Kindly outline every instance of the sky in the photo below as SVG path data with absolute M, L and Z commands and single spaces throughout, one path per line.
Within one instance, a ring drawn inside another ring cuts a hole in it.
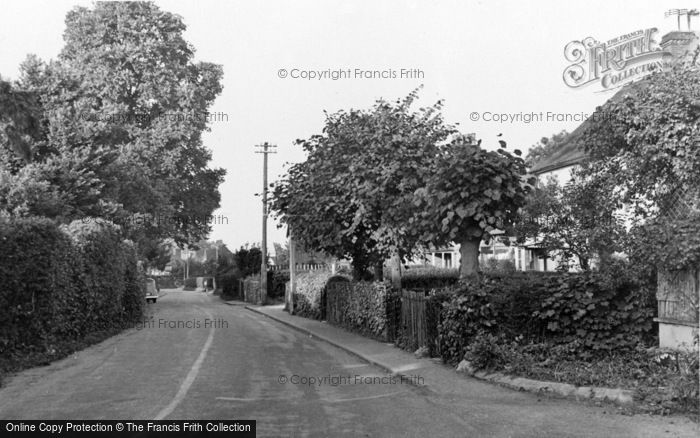
M 303 161 L 304 155 L 294 141 L 322 132 L 325 111 L 370 108 L 376 99 L 396 100 L 422 85 L 419 107 L 444 100 L 444 118 L 465 133 L 475 133 L 487 148 L 494 148 L 500 133 L 510 147 L 526 151 L 531 145 L 564 129 L 571 131 L 579 125 L 572 115 L 589 115 L 612 94 L 591 87 L 569 88 L 561 77 L 568 64 L 563 49 L 571 41 L 592 37 L 603 42 L 641 29 L 658 28 L 655 40 L 677 26 L 676 18 L 663 16 L 668 9 L 698 7 L 697 2 L 682 0 L 621 1 L 591 0 L 586 2 L 493 0 L 475 1 L 382 0 L 200 1 L 156 1 L 161 9 L 181 15 L 187 27 L 185 37 L 196 49 L 195 60 L 222 64 L 224 72 L 223 90 L 210 111 L 220 114 L 203 138 L 213 154 L 212 165 L 228 170 L 221 188 L 221 208 L 216 211 L 211 240 L 221 239 L 231 248 L 261 241 L 261 215 L 262 155 L 255 153 L 255 146 L 264 142 L 277 145 L 277 154 L 269 156 L 269 178 L 272 182 L 285 172 L 285 164 Z M 4 1 L 0 18 L 0 76 L 12 79 L 18 76 L 18 67 L 27 54 L 35 54 L 46 61 L 55 58 L 63 45 L 64 15 L 75 6 L 91 6 L 92 1 Z M 268 244 L 285 241 L 285 231 L 272 220 L 268 221 Z M 545 113 L 570 114 L 569 120 L 528 120 L 522 115 Z M 345 76 L 333 81 L 331 74 L 342 70 Z M 506 114 L 513 119 L 497 121 L 497 114 Z M 700 19 L 694 18 L 692 29 L 700 29 Z

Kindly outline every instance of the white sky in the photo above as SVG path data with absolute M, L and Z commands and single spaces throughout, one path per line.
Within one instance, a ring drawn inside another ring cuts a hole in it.
M 261 202 L 254 194 L 261 191 L 262 157 L 254 152 L 254 145 L 265 141 L 278 145 L 278 154 L 270 156 L 270 181 L 283 173 L 283 163 L 302 161 L 303 155 L 292 141 L 321 132 L 324 110 L 370 107 L 376 98 L 397 99 L 423 83 L 420 105 L 429 105 L 444 98 L 446 121 L 459 124 L 463 133 L 475 132 L 488 148 L 493 145 L 499 132 L 512 148 L 526 149 L 543 137 L 564 129 L 573 130 L 578 122 L 500 123 L 469 120 L 472 112 L 514 113 L 525 112 L 590 113 L 611 95 L 588 89 L 570 89 L 562 81 L 562 72 L 568 64 L 563 54 L 565 44 L 591 36 L 602 41 L 641 29 L 657 27 L 656 42 L 668 31 L 676 28 L 676 19 L 663 17 L 669 8 L 692 8 L 700 5 L 688 0 L 561 1 L 387 1 L 311 0 L 299 1 L 156 1 L 162 9 L 181 15 L 188 27 L 185 38 L 197 48 L 196 59 L 223 64 L 224 89 L 211 111 L 228 114 L 228 122 L 214 122 L 204 141 L 213 152 L 213 165 L 227 169 L 228 174 L 221 188 L 222 208 L 215 213 L 227 217 L 228 224 L 216 225 L 210 239 L 221 239 L 233 249 L 246 242 L 261 241 Z M 0 17 L 0 76 L 16 79 L 19 65 L 29 52 L 45 60 L 54 59 L 61 49 L 65 15 L 73 6 L 93 4 L 85 1 L 3 1 Z M 335 69 L 394 70 L 417 68 L 425 72 L 422 79 L 372 79 L 310 80 L 277 77 L 279 68 L 315 70 Z M 269 244 L 285 241 L 285 231 L 270 220 L 268 227 Z M 695 19 L 692 28 L 700 30 L 700 20 Z

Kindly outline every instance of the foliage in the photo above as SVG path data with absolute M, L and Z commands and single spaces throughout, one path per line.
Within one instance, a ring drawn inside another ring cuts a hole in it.
M 658 72 L 625 89 L 618 99 L 612 99 L 596 110 L 594 121 L 579 141 L 599 165 L 591 169 L 592 176 L 610 178 L 621 191 L 620 199 L 634 208 L 635 215 L 639 217 L 637 227 L 646 227 L 645 219 L 650 220 L 645 235 L 656 235 L 653 239 L 638 243 L 647 244 L 644 250 L 647 259 L 659 261 L 662 268 L 673 269 L 695 267 L 700 254 L 700 246 L 692 241 L 680 246 L 673 256 L 671 247 L 679 241 L 673 231 L 680 231 L 687 237 L 700 235 L 700 222 L 678 208 L 684 201 L 697 204 L 700 194 L 697 183 L 697 176 L 700 172 L 700 152 L 697 147 L 700 142 L 700 70 L 697 65 L 677 65 L 672 70 Z M 637 251 L 643 249 L 637 244 Z
M 289 255 L 289 244 L 287 243 L 284 245 L 275 242 L 273 243 L 275 254 L 275 265 L 282 267 L 288 267 L 290 262 Z
M 653 319 L 656 305 L 652 288 L 642 282 L 636 272 L 621 261 L 602 271 L 546 275 L 518 274 L 490 276 L 458 285 L 449 301 L 444 303 L 439 322 L 439 348 L 444 361 L 458 363 L 475 336 L 480 333 L 503 334 L 510 337 L 523 336 L 525 340 L 539 342 L 546 339 L 551 345 L 571 345 L 572 353 L 581 357 L 591 357 L 606 351 L 624 351 L 650 341 L 653 335 Z
M 342 111 L 326 116 L 323 134 L 297 141 L 307 154 L 306 161 L 291 166 L 286 177 L 273 186 L 272 207 L 291 228 L 296 239 L 306 247 L 323 251 L 338 258 L 351 258 L 356 279 L 364 278 L 369 267 L 381 265 L 384 260 L 395 254 L 408 257 L 415 251 L 418 235 L 407 231 L 405 225 L 413 214 L 412 204 L 415 191 L 425 185 L 426 169 L 438 150 L 438 143 L 446 139 L 453 129 L 444 125 L 440 113 L 441 103 L 415 111 L 410 110 L 418 94 L 414 91 L 405 98 L 392 103 L 380 100 L 371 109 Z
M 546 336 L 562 344 L 574 342 L 580 343 L 581 355 L 590 355 L 600 350 L 617 351 L 628 349 L 648 341 L 653 329 L 653 318 L 655 314 L 655 303 L 653 299 L 640 293 L 640 287 L 636 280 L 628 277 L 618 269 L 603 273 L 595 273 L 591 275 L 564 275 L 552 279 L 547 288 L 552 292 L 539 304 L 539 309 L 534 314 L 546 327 Z
M 467 349 L 465 356 L 475 370 L 499 371 L 507 374 L 532 378 L 538 380 L 567 383 L 577 386 L 591 386 L 633 389 L 638 411 L 661 414 L 682 413 L 699 415 L 699 370 L 697 345 L 690 349 L 675 351 L 668 351 L 657 348 L 639 348 L 622 351 L 611 351 L 589 358 L 578 357 L 575 353 L 578 348 L 577 343 L 560 345 L 549 342 L 530 342 L 519 336 L 494 335 L 489 333 L 478 333 Z
M 240 247 L 233 255 L 233 261 L 239 272 L 241 277 L 247 277 L 251 275 L 260 273 L 262 262 L 262 252 L 260 248 L 256 246 L 250 246 L 246 244 Z
M 229 298 L 240 297 L 241 293 L 239 283 L 240 277 L 232 273 L 228 273 L 217 277 L 217 284 L 221 287 L 222 291 L 222 297 Z
M 185 279 L 184 284 L 184 290 L 189 290 L 191 291 L 196 289 L 197 287 L 197 278 L 195 277 L 189 277 Z
M 65 44 L 57 60 L 47 64 L 31 56 L 21 65 L 21 79 L 8 90 L 7 84 L 0 85 L 0 102 L 7 104 L 15 116 L 0 115 L 0 127 L 8 140 L 0 144 L 0 209 L 18 216 L 41 215 L 66 223 L 74 219 L 101 217 L 120 225 L 123 234 L 137 244 L 141 256 L 158 260 L 161 254 L 154 250 L 162 239 L 171 238 L 179 245 L 196 243 L 212 228 L 208 217 L 219 204 L 218 186 L 224 178 L 224 170 L 208 168 L 211 154 L 202 143 L 202 134 L 208 127 L 207 111 L 221 90 L 222 67 L 208 63 L 193 63 L 194 50 L 183 38 L 185 27 L 180 16 L 162 11 L 152 3 L 126 2 L 100 2 L 90 9 L 78 6 L 66 16 Z
M 267 283 L 268 289 L 267 296 L 270 298 L 277 298 L 284 297 L 286 288 L 286 283 L 290 281 L 290 275 L 289 271 L 268 271 L 268 279 Z
M 571 180 L 561 187 L 553 176 L 541 183 L 530 195 L 513 230 L 521 244 L 528 239 L 535 241 L 551 256 L 555 255 L 561 258 L 560 268 L 566 271 L 572 264 L 583 270 L 591 270 L 593 259 L 606 259 L 613 253 L 622 249 L 626 233 L 619 192 L 614 180 L 605 174 L 591 176 L 593 164 L 583 164 L 577 169 L 573 170 Z
M 328 306 L 328 322 L 385 341 L 389 340 L 389 324 L 388 302 L 391 289 L 386 283 L 378 282 L 336 282 L 328 286 L 327 296 Z
M 44 352 L 52 356 L 73 343 L 84 339 L 94 333 L 118 330 L 138 322 L 142 316 L 145 303 L 144 277 L 137 265 L 136 255 L 133 245 L 121 241 L 116 230 L 106 223 L 89 223 L 75 222 L 63 227 L 48 219 L 30 218 L 26 219 L 0 219 L 0 241 L 3 249 L 0 253 L 0 282 L 3 286 L 0 292 L 0 355 L 5 358 L 37 352 Z
M 508 259 L 500 259 L 493 257 L 488 257 L 483 264 L 482 269 L 483 273 L 503 274 L 507 274 L 516 272 L 516 267 L 512 260 Z
M 431 166 L 426 186 L 416 190 L 416 214 L 409 220 L 410 228 L 420 233 L 420 241 L 430 245 L 439 246 L 457 242 L 461 245 L 461 256 L 460 277 L 464 278 L 477 274 L 479 245 L 483 237 L 493 231 L 507 227 L 516 219 L 518 210 L 525 203 L 526 197 L 532 186 L 519 150 L 515 150 L 513 155 L 505 150 L 505 142 L 501 141 L 501 148 L 496 151 L 486 151 L 468 138 L 459 136 L 443 147 Z
M 410 267 L 402 272 L 401 283 L 403 289 L 432 289 L 448 287 L 454 284 L 458 281 L 459 273 L 457 268 L 416 267 Z
M 550 137 L 542 137 L 540 141 L 529 149 L 525 158 L 525 162 L 528 168 L 532 167 L 540 161 L 554 154 L 568 139 L 569 135 L 567 131 L 563 130 L 558 133 L 554 134 Z
M 698 122 L 700 115 L 700 70 L 696 67 L 678 66 L 671 70 L 654 73 L 642 82 L 628 88 L 625 98 L 610 101 L 597 109 L 597 115 L 603 114 L 607 117 L 593 117 L 594 122 L 580 141 L 594 158 L 605 158 L 608 163 L 606 171 L 614 171 L 618 184 L 626 189 L 625 201 L 648 200 L 662 206 L 664 198 L 680 185 L 693 188 L 697 183 L 696 177 L 700 170 L 700 153 L 696 146 L 700 141 L 700 126 Z
M 326 292 L 326 286 L 329 280 L 335 276 L 327 271 L 312 271 L 299 274 L 296 279 L 296 290 L 294 296 L 294 314 L 313 319 L 321 319 L 323 314 L 322 305 L 325 300 L 323 296 Z
M 494 370 L 503 368 L 508 362 L 508 357 L 507 352 L 504 352 L 502 337 L 486 332 L 480 332 L 475 335 L 473 340 L 466 349 L 464 359 L 470 362 L 471 366 L 476 370 Z

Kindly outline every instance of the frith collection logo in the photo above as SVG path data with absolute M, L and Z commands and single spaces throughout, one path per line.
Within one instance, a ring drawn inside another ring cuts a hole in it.
M 658 29 L 650 28 L 635 31 L 604 42 L 600 42 L 591 37 L 571 42 L 565 46 L 565 57 L 571 64 L 564 70 L 563 77 L 565 84 L 573 89 L 597 83 L 605 90 L 617 88 L 627 83 L 640 78 L 656 69 L 664 67 L 664 57 L 670 55 L 657 46 L 657 42 L 653 39 Z
M 682 59 L 690 53 L 700 53 L 699 34 L 691 30 L 691 19 L 700 16 L 698 9 L 670 9 L 665 14 L 665 18 L 676 17 L 678 29 L 663 36 L 660 47 L 655 40 L 656 28 L 641 29 L 604 42 L 600 42 L 591 37 L 573 41 L 566 45 L 564 52 L 567 61 L 571 63 L 563 72 L 563 79 L 566 85 L 572 88 L 577 88 L 599 83 L 603 91 L 616 89 L 628 83 L 641 78 L 656 70 L 668 68 L 674 62 Z M 688 29 L 681 30 L 681 19 L 685 15 Z

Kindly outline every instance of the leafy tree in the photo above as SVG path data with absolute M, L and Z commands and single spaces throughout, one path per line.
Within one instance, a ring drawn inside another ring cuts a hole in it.
M 162 11 L 151 2 L 99 2 L 92 9 L 77 7 L 66 16 L 65 45 L 57 60 L 45 64 L 31 56 L 21 65 L 21 78 L 8 93 L 6 86 L 0 87 L 0 100 L 9 100 L 22 111 L 15 117 L 0 117 L 8 127 L 22 134 L 23 146 L 16 136 L 8 142 L 16 153 L 14 158 L 0 153 L 0 177 L 7 183 L 0 192 L 0 208 L 13 214 L 49 216 L 64 221 L 89 217 L 104 217 L 121 225 L 126 235 L 150 248 L 162 239 L 171 238 L 180 245 L 193 244 L 207 235 L 211 227 L 207 218 L 219 204 L 218 186 L 223 180 L 224 170 L 208 168 L 211 154 L 202 143 L 202 132 L 208 129 L 207 111 L 221 90 L 222 67 L 209 63 L 193 63 L 194 50 L 183 38 L 185 26 L 179 16 Z M 22 93 L 30 93 L 40 104 L 38 122 L 34 110 Z
M 628 252 L 647 264 L 651 261 L 669 269 L 678 269 L 695 266 L 700 258 L 700 247 L 696 238 L 700 233 L 700 223 L 697 219 L 700 195 L 697 177 L 700 172 L 700 72 L 696 57 L 690 64 L 680 64 L 667 71 L 659 71 L 625 89 L 620 98 L 613 99 L 597 109 L 592 125 L 584 134 L 581 142 L 598 165 L 589 172 L 592 177 L 606 178 L 621 189 L 619 199 L 633 208 L 637 220 L 631 234 L 641 238 L 629 240 Z
M 380 100 L 369 110 L 340 111 L 327 116 L 323 133 L 297 142 L 307 153 L 306 161 L 291 166 L 286 176 L 274 185 L 271 206 L 291 228 L 295 238 L 305 247 L 321 251 L 336 257 L 351 259 L 355 278 L 366 277 L 368 268 L 375 267 L 375 276 L 381 276 L 381 266 L 386 259 L 395 255 L 406 258 L 418 249 L 418 233 L 411 233 L 406 225 L 413 212 L 414 192 L 426 184 L 426 170 L 439 150 L 438 146 L 454 129 L 444 125 L 440 112 L 441 103 L 414 111 L 410 108 L 418 96 L 416 90 L 405 98 L 392 103 Z
M 257 246 L 250 246 L 246 244 L 246 245 L 240 247 L 237 251 L 233 253 L 233 259 L 236 266 L 237 266 L 241 276 L 246 277 L 251 275 L 260 273 L 262 261 L 262 254 L 261 249 Z
M 279 266 L 288 266 L 290 261 L 289 256 L 289 245 L 285 244 L 283 245 L 276 242 L 273 243 L 275 252 L 275 264 Z
M 528 238 L 534 240 L 550 255 L 558 255 L 561 259 L 560 269 L 567 269 L 576 263 L 580 269 L 587 271 L 591 269 L 593 260 L 598 259 L 604 262 L 615 252 L 621 251 L 626 235 L 624 217 L 617 187 L 608 179 L 588 175 L 590 163 L 572 172 L 572 179 L 562 186 L 553 176 L 541 182 L 529 196 L 514 229 L 521 243 Z
M 567 140 L 569 135 L 566 130 L 562 130 L 562 131 L 549 137 L 542 137 L 540 141 L 529 149 L 524 161 L 528 167 L 532 167 L 538 162 L 545 158 L 550 156 L 559 149 L 560 146 Z
M 433 245 L 442 245 L 457 241 L 460 245 L 460 277 L 464 278 L 478 274 L 478 259 L 480 242 L 492 231 L 509 227 L 517 217 L 518 209 L 525 203 L 526 197 L 532 186 L 519 150 L 515 150 L 513 155 L 504 149 L 506 145 L 503 140 L 498 151 L 485 151 L 480 145 L 460 135 L 442 148 L 432 164 L 426 186 L 417 190 L 414 204 L 417 208 L 408 226 L 417 232 L 421 241 Z
M 611 100 L 597 109 L 596 114 L 606 116 L 593 118 L 593 122 L 580 141 L 593 158 L 603 163 L 596 171 L 605 172 L 615 178 L 615 183 L 624 189 L 624 201 L 632 203 L 647 214 L 653 214 L 655 208 L 663 208 L 671 195 L 678 190 L 686 190 L 697 187 L 697 176 L 700 172 L 700 118 L 700 68 L 696 66 L 684 66 L 680 65 L 671 70 L 652 74 L 648 78 L 629 87 L 624 98 Z

